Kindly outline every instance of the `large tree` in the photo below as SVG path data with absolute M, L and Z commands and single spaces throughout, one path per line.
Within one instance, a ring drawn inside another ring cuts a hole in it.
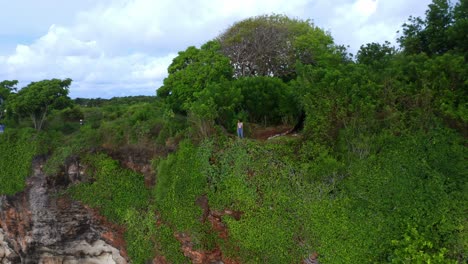
M 467 43 L 468 35 L 468 0 L 460 0 L 455 6 L 453 10 L 453 19 L 454 21 L 452 27 L 448 31 L 450 41 L 454 45 L 454 49 L 458 52 L 465 54 L 465 59 L 468 59 L 468 41 Z
M 330 35 L 314 25 L 309 20 L 305 21 L 296 19 L 292 19 L 282 15 L 264 15 L 246 19 L 235 24 L 229 28 L 217 38 L 221 44 L 221 51 L 230 58 L 234 71 L 236 77 L 257 76 L 274 76 L 287 80 L 295 77 L 295 65 L 298 60 L 304 64 L 315 64 L 320 63 L 323 58 L 325 53 L 331 53 L 333 48 L 333 40 Z
M 22 117 L 30 117 L 36 130 L 41 130 L 48 113 L 53 109 L 63 109 L 71 104 L 71 99 L 68 97 L 69 87 L 72 81 L 70 78 L 63 80 L 57 79 L 45 80 L 30 83 L 29 85 L 23 88 L 17 93 L 12 95 L 12 97 L 9 101 L 9 106 L 14 112 L 16 114 Z
M 16 86 L 18 82 L 17 80 L 11 80 L 13 81 L 7 80 L 3 80 L 5 81 L 0 82 L 0 120 L 4 115 L 6 110 L 5 106 L 5 102 L 12 93 L 16 91 Z
M 374 43 L 370 43 L 361 46 L 357 54 L 356 59 L 357 57 L 357 62 L 363 64 L 371 66 L 375 69 L 380 69 L 388 65 L 393 56 L 396 54 L 396 50 L 394 47 L 390 46 L 390 42 L 386 41 L 384 44 Z
M 168 77 L 164 79 L 163 86 L 157 90 L 157 96 L 164 99 L 175 112 L 186 113 L 189 109 L 192 102 L 196 99 L 195 94 L 201 91 L 212 83 L 218 83 L 223 80 L 228 80 L 232 78 L 232 69 L 229 63 L 229 59 L 219 52 L 219 44 L 215 41 L 210 41 L 202 46 L 200 49 L 192 46 L 181 52 L 179 54 L 168 68 Z
M 415 54 L 423 52 L 430 56 L 443 54 L 451 50 L 466 52 L 467 48 L 466 44 L 468 20 L 468 5 L 466 0 L 457 1 L 457 3 L 454 7 L 449 0 L 433 0 L 426 11 L 424 19 L 419 17 L 410 17 L 407 23 L 403 24 L 402 34 L 398 41 L 406 54 Z

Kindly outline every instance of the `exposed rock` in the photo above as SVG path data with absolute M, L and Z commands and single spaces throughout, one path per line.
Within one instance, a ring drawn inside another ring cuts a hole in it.
M 94 212 L 80 203 L 58 195 L 55 182 L 48 181 L 41 170 L 41 164 L 38 160 L 34 162 L 34 174 L 27 181 L 27 187 L 25 191 L 12 196 L 0 196 L 0 263 L 39 263 L 43 264 L 62 263 L 109 263 L 122 264 L 128 262 L 124 246 L 121 230 L 116 230 Z M 78 175 L 80 175 L 78 166 Z
M 195 203 L 196 205 L 200 206 L 203 211 L 202 216 L 200 220 L 202 222 L 209 221 L 211 225 L 213 230 L 215 230 L 220 238 L 227 239 L 228 237 L 228 231 L 226 225 L 222 221 L 222 216 L 228 215 L 232 217 L 237 220 L 240 220 L 241 216 L 242 216 L 243 212 L 226 209 L 222 210 L 223 211 L 212 210 L 209 206 L 208 198 L 204 195 L 198 197 Z
M 152 262 L 152 264 L 167 264 L 170 262 L 167 262 L 166 258 L 163 256 L 158 256 L 154 258 Z
M 73 158 L 68 160 L 67 165 L 66 172 L 68 177 L 67 177 L 69 182 L 73 184 L 75 183 L 87 181 L 87 178 L 85 173 L 85 169 L 80 163 L 80 162 L 79 158 L 75 157 Z
M 217 247 L 210 251 L 194 250 L 190 237 L 183 233 L 175 234 L 177 240 L 182 243 L 182 249 L 186 257 L 190 258 L 193 263 L 206 264 L 204 263 L 213 264 L 237 264 L 238 262 L 225 257 L 219 247 Z M 209 221 L 213 230 L 218 233 L 219 237 L 225 240 L 228 238 L 228 230 L 226 226 L 222 221 L 223 215 L 228 215 L 239 221 L 243 213 L 241 212 L 227 209 L 220 211 L 210 209 L 208 199 L 205 195 L 201 195 L 195 202 L 196 205 L 200 206 L 203 211 L 200 221 L 202 222 Z
M 19 256 L 15 253 L 6 237 L 4 231 L 0 227 L 0 263 L 3 264 L 7 264 L 18 263 L 21 261 L 20 260 Z
M 315 253 L 310 254 L 307 258 L 302 261 L 303 264 L 319 264 L 318 257 L 318 253 L 314 252 Z
M 221 261 L 223 260 L 222 253 L 218 247 L 210 251 L 195 250 L 192 243 L 191 238 L 184 233 L 176 233 L 176 238 L 182 245 L 182 250 L 185 256 L 189 258 L 193 264 L 220 264 L 225 262 Z
M 249 137 L 260 140 L 266 140 L 274 138 L 280 136 L 288 135 L 294 131 L 294 128 L 286 125 L 269 127 L 265 127 L 252 124 L 248 124 L 251 132 L 249 136 Z
M 164 156 L 168 154 L 168 150 L 164 148 L 151 148 L 128 146 L 124 146 L 118 149 L 106 148 L 104 149 L 112 158 L 120 161 L 121 165 L 134 171 L 143 174 L 145 178 L 145 185 L 149 187 L 155 185 L 156 174 L 151 164 L 151 160 L 156 156 Z

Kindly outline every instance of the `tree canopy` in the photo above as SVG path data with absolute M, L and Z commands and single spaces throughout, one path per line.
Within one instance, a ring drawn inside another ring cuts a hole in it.
M 4 115 L 6 110 L 5 103 L 5 102 L 12 93 L 16 91 L 16 86 L 18 83 L 18 81 L 16 80 L 11 80 L 13 81 L 7 80 L 3 80 L 5 81 L 0 82 L 0 120 Z
M 5 80 L 1 82 L 0 83 L 0 102 L 1 104 L 2 100 L 6 100 L 11 93 L 16 91 L 16 86 L 18 83 L 18 81 L 16 80 Z
M 362 45 L 356 56 L 357 62 L 358 63 L 364 64 L 379 68 L 385 67 L 396 53 L 396 49 L 394 47 L 390 46 L 390 42 L 386 41 L 384 44 L 374 43 L 369 43 L 365 45 Z
M 210 41 L 202 46 L 200 49 L 192 46 L 183 51 L 179 52 L 179 54 L 172 62 L 168 69 L 169 76 L 164 79 L 163 86 L 157 90 L 157 96 L 161 98 L 165 98 L 166 102 L 172 107 L 175 112 L 181 112 L 185 113 L 189 110 L 190 105 L 195 99 L 195 93 L 201 91 L 206 88 L 209 83 L 215 82 L 219 82 L 224 79 L 228 80 L 232 78 L 232 69 L 229 63 L 229 59 L 219 52 L 219 44 L 215 41 Z
M 449 51 L 461 52 L 466 54 L 468 47 L 466 40 L 468 36 L 468 4 L 466 0 L 460 0 L 453 6 L 449 0 L 433 0 L 425 14 L 425 18 L 415 17 L 410 17 L 407 23 L 403 24 L 402 35 L 397 39 L 406 54 L 415 54 L 423 52 L 430 56 L 443 54 Z
M 27 86 L 18 91 L 18 93 L 14 94 L 9 102 L 9 106 L 13 111 L 16 114 L 22 117 L 30 117 L 36 130 L 41 130 L 48 113 L 53 109 L 62 109 L 71 104 L 71 99 L 68 97 L 69 87 L 72 81 L 70 78 L 62 80 L 58 79 L 44 80 L 37 82 L 32 82 Z
M 299 61 L 304 64 L 315 64 L 320 63 L 323 58 L 325 53 L 330 53 L 332 48 L 333 41 L 332 37 L 321 29 L 313 25 L 309 20 L 305 21 L 297 19 L 292 19 L 283 15 L 264 15 L 246 19 L 236 23 L 216 38 L 221 43 L 221 52 L 228 56 L 234 69 L 234 74 L 236 77 L 247 76 L 275 76 L 286 80 L 294 77 L 295 71 L 295 62 Z

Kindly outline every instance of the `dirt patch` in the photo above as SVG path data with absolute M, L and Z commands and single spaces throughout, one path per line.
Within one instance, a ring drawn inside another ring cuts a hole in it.
M 294 127 L 285 125 L 268 127 L 259 126 L 254 124 L 249 124 L 249 133 L 248 137 L 259 140 L 266 140 L 272 137 L 280 135 L 285 135 L 292 131 Z
M 232 216 L 235 220 L 240 220 L 241 216 L 242 216 L 243 212 L 226 209 L 219 211 L 215 210 L 211 210 L 209 206 L 208 199 L 205 195 L 201 195 L 203 196 L 198 197 L 195 204 L 201 207 L 203 211 L 202 217 L 201 217 L 200 221 L 204 223 L 207 219 L 211 223 L 212 229 L 217 232 L 219 237 L 224 239 L 228 239 L 228 230 L 226 226 L 222 221 L 222 217 L 226 215 Z
M 193 249 L 193 244 L 191 240 L 190 236 L 184 233 L 179 233 L 175 235 L 175 236 L 178 241 L 182 244 L 182 250 L 185 256 L 189 258 L 193 264 L 212 264 L 216 263 L 235 264 L 239 264 L 239 262 L 225 258 L 220 248 L 217 247 L 210 251 L 196 250 Z
M 235 220 L 240 220 L 243 213 L 242 212 L 226 209 L 219 211 L 210 209 L 208 199 L 205 195 L 201 195 L 195 202 L 196 205 L 200 206 L 203 211 L 202 217 L 200 219 L 201 222 L 209 221 L 211 225 L 212 230 L 216 232 L 221 239 L 227 241 L 229 235 L 227 227 L 222 221 L 222 217 L 226 215 L 232 216 Z M 192 263 L 217 263 L 221 262 L 227 264 L 236 264 L 240 262 L 224 257 L 219 245 L 210 251 L 196 250 L 193 249 L 193 243 L 191 242 L 191 238 L 184 233 L 175 234 L 176 239 L 182 244 L 182 249 L 185 256 L 191 259 Z
M 169 264 L 169 263 L 164 256 L 157 256 L 157 257 L 153 259 L 152 264 Z
M 318 257 L 318 253 L 314 252 L 315 253 L 310 254 L 307 258 L 302 261 L 303 264 L 319 264 Z
M 150 187 L 154 186 L 156 179 L 156 173 L 151 165 L 151 160 L 156 157 L 162 157 L 166 156 L 169 152 L 165 147 L 157 148 L 152 148 L 141 146 L 137 146 L 126 145 L 117 149 L 107 148 L 102 149 L 112 158 L 119 161 L 122 166 L 131 170 L 135 172 L 140 173 L 144 175 L 145 182 L 145 186 Z

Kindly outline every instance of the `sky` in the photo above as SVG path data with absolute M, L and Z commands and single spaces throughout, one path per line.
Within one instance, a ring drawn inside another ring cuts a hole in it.
M 283 14 L 292 18 L 309 19 L 317 26 L 330 33 L 336 44 L 349 46 L 349 52 L 356 54 L 360 46 L 368 43 L 389 41 L 396 45 L 397 32 L 410 16 L 423 16 L 431 0 L 226 0 L 84 0 L 74 1 L 52 0 L 0 0 L 0 76 L 0 80 L 19 80 L 19 89 L 34 81 L 56 78 L 71 78 L 70 97 L 97 98 L 140 95 L 154 95 L 167 75 L 167 69 L 176 54 L 190 46 L 198 46 L 215 38 L 233 24 L 246 18 L 266 14 Z

